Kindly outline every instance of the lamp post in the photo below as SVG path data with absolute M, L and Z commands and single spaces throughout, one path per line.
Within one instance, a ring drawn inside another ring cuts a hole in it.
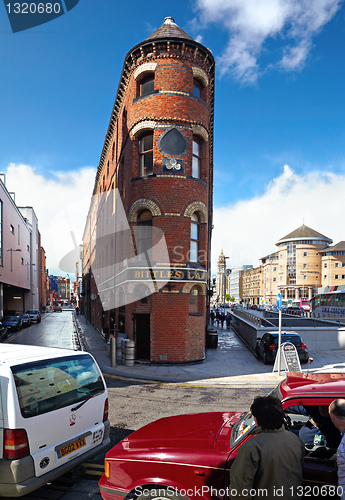
M 10 259 L 11 267 L 11 271 L 13 271 L 12 262 L 12 253 L 15 252 L 21 252 L 21 249 L 14 249 L 10 248 L 12 249 L 7 249 L 7 251 L 10 251 Z

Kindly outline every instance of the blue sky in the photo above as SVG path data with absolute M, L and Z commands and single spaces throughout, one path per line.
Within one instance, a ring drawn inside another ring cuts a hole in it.
M 274 251 L 278 240 L 304 223 L 338 242 L 345 239 L 344 209 L 345 169 L 345 50 L 345 6 L 342 0 L 199 0 L 170 3 L 154 0 L 149 3 L 134 0 L 129 4 L 112 0 L 81 0 L 70 12 L 44 25 L 17 33 L 12 33 L 4 4 L 0 4 L 0 171 L 7 172 L 7 188 L 16 192 L 17 205 L 33 205 L 37 214 L 50 268 L 58 274 L 58 262 L 73 245 L 70 232 L 80 241 L 98 164 L 125 56 L 130 49 L 151 34 L 169 16 L 191 36 L 211 50 L 216 60 L 216 82 L 214 156 L 214 208 L 213 267 L 221 249 L 229 256 L 228 268 L 247 264 L 258 265 L 260 257 Z

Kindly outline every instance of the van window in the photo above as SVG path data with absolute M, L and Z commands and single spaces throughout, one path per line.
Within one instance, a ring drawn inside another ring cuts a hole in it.
M 12 369 L 22 416 L 27 418 L 45 413 L 76 403 L 86 400 L 105 391 L 104 384 L 101 375 L 97 366 L 91 357 L 88 354 L 76 356 L 69 356 L 47 360 L 41 360 L 11 367 Z

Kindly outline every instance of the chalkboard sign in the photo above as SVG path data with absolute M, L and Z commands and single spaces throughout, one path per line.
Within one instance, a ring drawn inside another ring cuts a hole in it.
M 282 344 L 282 349 L 284 357 L 286 362 L 287 368 L 288 371 L 292 371 L 301 372 L 301 368 L 298 353 L 296 348 L 295 345 L 289 342 L 286 342 Z
M 280 351 L 277 354 L 274 365 L 273 372 L 278 371 L 278 356 L 280 356 L 280 369 L 283 371 L 291 371 L 302 372 L 301 367 L 297 350 L 294 344 L 286 342 L 281 345 Z

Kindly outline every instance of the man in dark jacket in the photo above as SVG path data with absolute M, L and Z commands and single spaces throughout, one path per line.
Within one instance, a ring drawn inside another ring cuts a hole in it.
M 251 411 L 258 428 L 255 436 L 249 439 L 239 448 L 237 456 L 230 470 L 230 491 L 232 499 L 259 499 L 275 500 L 279 499 L 288 500 L 301 498 L 302 488 L 302 474 L 304 454 L 304 444 L 297 435 L 285 429 L 284 422 L 284 414 L 280 400 L 272 396 L 256 397 L 251 407 Z

